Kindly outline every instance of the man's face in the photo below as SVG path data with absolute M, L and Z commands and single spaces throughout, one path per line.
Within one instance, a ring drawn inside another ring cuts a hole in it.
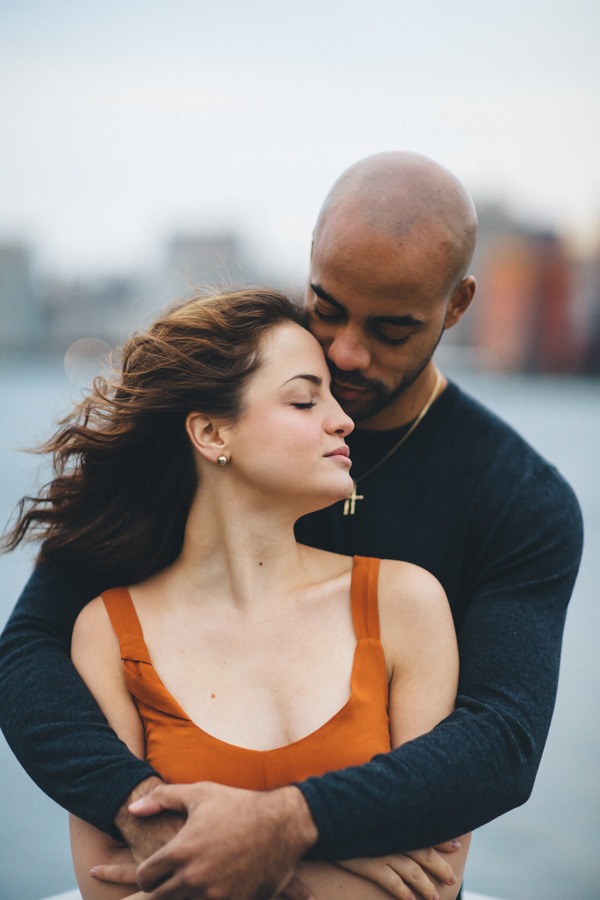
M 403 394 L 425 370 L 447 324 L 447 314 L 453 296 L 448 279 L 448 246 L 432 229 L 411 232 L 401 242 L 367 229 L 359 229 L 347 221 L 340 223 L 326 223 L 316 235 L 310 277 L 305 299 L 310 329 L 324 349 L 332 376 L 332 392 L 347 413 L 358 423 L 376 418 L 373 427 L 388 428 L 400 424 L 396 419 Z

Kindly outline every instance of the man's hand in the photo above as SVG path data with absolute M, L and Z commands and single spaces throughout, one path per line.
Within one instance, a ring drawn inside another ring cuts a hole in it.
M 170 841 L 179 831 L 185 822 L 186 815 L 179 812 L 166 811 L 150 819 L 141 819 L 129 812 L 129 806 L 136 801 L 141 799 L 163 783 L 158 777 L 151 777 L 138 785 L 120 809 L 115 818 L 115 824 L 127 843 L 136 862 L 142 862 Z
M 301 858 L 317 839 L 317 832 L 309 809 L 300 791 L 292 786 L 266 792 L 248 791 L 205 782 L 189 785 L 161 785 L 131 805 L 130 812 L 138 816 L 153 816 L 166 810 L 187 814 L 187 821 L 178 834 L 164 847 L 139 866 L 137 874 L 138 885 L 149 894 L 148 900 L 193 900 L 209 897 L 213 900 L 268 900 L 284 890 L 288 900 L 306 900 L 311 895 L 302 884 L 292 877 Z

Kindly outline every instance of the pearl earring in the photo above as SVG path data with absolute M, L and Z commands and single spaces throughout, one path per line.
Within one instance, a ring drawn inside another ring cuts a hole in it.
M 218 461 L 218 465 L 223 466 L 227 464 L 228 460 L 229 459 L 225 456 L 223 455 L 218 458 L 217 463 Z

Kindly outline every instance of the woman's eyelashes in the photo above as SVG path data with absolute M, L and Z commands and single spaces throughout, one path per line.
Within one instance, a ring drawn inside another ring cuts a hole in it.
M 299 409 L 310 409 L 316 405 L 314 401 L 298 402 L 292 401 L 291 405 Z

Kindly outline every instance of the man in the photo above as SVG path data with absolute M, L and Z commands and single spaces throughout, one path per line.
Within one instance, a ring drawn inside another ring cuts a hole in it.
M 339 552 L 405 559 L 433 571 L 446 589 L 456 624 L 462 661 L 457 710 L 430 733 L 366 764 L 261 795 L 213 785 L 160 786 L 150 767 L 126 754 L 68 664 L 69 632 L 80 607 L 107 585 L 75 584 L 57 573 L 36 570 L 2 638 L 0 665 L 0 714 L 6 735 L 21 762 L 44 790 L 72 811 L 106 831 L 118 826 L 139 861 L 138 883 L 157 900 L 197 897 L 267 897 L 284 887 L 300 858 L 335 860 L 430 846 L 475 828 L 528 799 L 554 707 L 563 621 L 581 553 L 581 521 L 576 499 L 561 477 L 509 428 L 439 375 L 431 358 L 444 330 L 456 324 L 473 298 L 476 283 L 467 273 L 475 243 L 476 215 L 467 193 L 449 171 L 415 154 L 390 153 L 368 158 L 345 171 L 328 196 L 317 223 L 306 303 L 310 327 L 323 346 L 332 371 L 333 393 L 359 425 L 349 440 L 356 486 L 351 499 L 299 522 L 299 540 Z M 172 841 L 152 855 L 180 826 L 182 820 L 141 818 L 163 809 L 187 814 L 187 822 Z

